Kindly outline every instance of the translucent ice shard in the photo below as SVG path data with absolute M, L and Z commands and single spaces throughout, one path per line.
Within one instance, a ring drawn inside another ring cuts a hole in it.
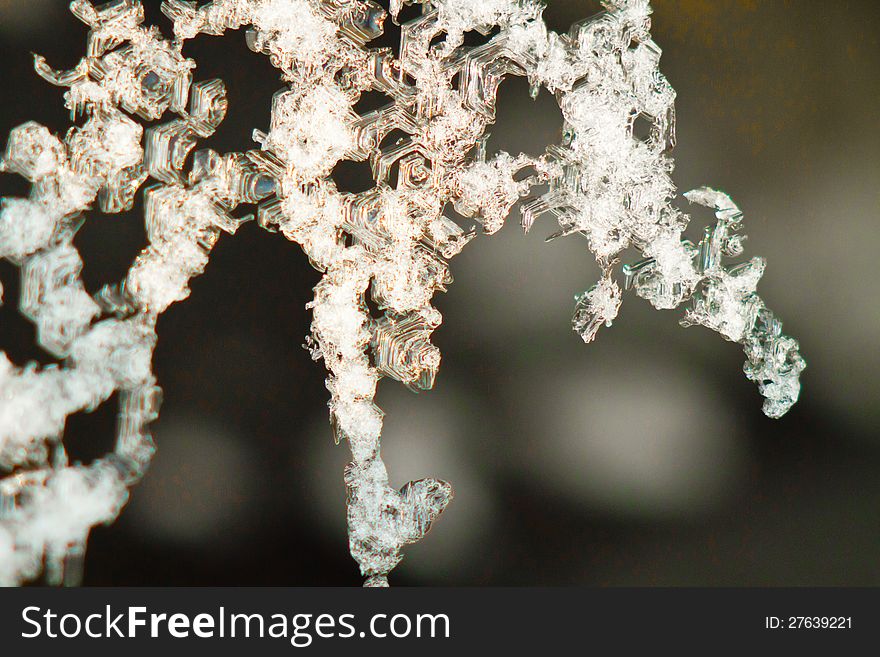
M 682 321 L 682 325 L 700 324 L 717 331 L 725 338 L 742 344 L 748 359 L 744 366 L 747 377 L 756 383 L 765 399 L 764 411 L 769 417 L 780 418 L 797 400 L 800 389 L 799 376 L 805 365 L 796 340 L 782 334 L 782 324 L 756 295 L 756 286 L 764 271 L 765 261 L 758 257 L 732 266 L 724 266 L 723 258 L 741 256 L 743 235 L 738 232 L 743 214 L 726 194 L 709 188 L 701 188 L 684 194 L 690 202 L 712 207 L 715 211 L 717 222 L 714 228 L 707 227 L 695 258 L 697 271 L 701 274 L 701 284 L 693 295 L 691 307 Z
M 573 329 L 581 336 L 585 343 L 591 342 L 602 325 L 610 327 L 618 312 L 621 302 L 621 291 L 618 285 L 609 276 L 605 276 L 589 290 L 576 298 L 577 303 L 573 320 Z
M 428 341 L 430 334 L 438 325 L 440 320 L 439 313 L 431 308 L 424 312 L 412 314 L 400 319 L 386 317 L 376 323 L 373 337 L 374 351 L 379 372 L 413 387 L 424 390 L 431 389 L 440 363 L 440 351 Z
M 374 461 L 365 467 L 354 463 L 346 469 L 345 478 L 348 494 L 347 502 L 351 553 L 361 566 L 362 572 L 367 579 L 365 586 L 388 586 L 387 575 L 402 558 L 400 551 L 405 544 L 415 542 L 422 538 L 453 497 L 452 487 L 445 481 L 426 479 L 407 483 L 398 492 L 390 488 L 381 462 Z
M 325 365 L 334 439 L 347 442 L 353 460 L 345 470 L 350 550 L 369 586 L 385 585 L 406 544 L 421 540 L 454 496 L 450 484 L 430 477 L 392 488 L 380 453 L 383 413 L 374 402 L 378 380 L 387 376 L 419 391 L 433 387 L 441 358 L 430 337 L 442 320 L 431 299 L 453 281 L 448 264 L 475 236 L 475 230 L 457 224 L 451 209 L 494 235 L 520 199 L 523 227 L 528 231 L 545 214 L 560 224 L 551 237 L 582 235 L 603 270 L 599 282 L 577 298 L 572 327 L 588 343 L 617 316 L 624 290 L 631 289 L 660 310 L 687 304 L 682 324 L 707 327 L 744 346 L 745 374 L 759 386 L 767 416 L 780 417 L 797 400 L 804 359 L 755 291 L 765 265 L 760 257 L 728 265 L 743 252 L 742 213 L 726 194 L 706 187 L 684 194 L 689 201 L 715 209 L 717 221 L 696 245 L 681 238 L 690 218 L 673 206 L 674 91 L 659 70 L 661 50 L 651 38 L 648 0 L 604 0 L 604 12 L 577 23 L 564 35 L 547 30 L 538 0 L 391 0 L 387 8 L 370 0 L 164 0 L 161 11 L 173 22 L 174 40 L 146 25 L 139 0 L 118 0 L 102 4 L 74 0 L 70 11 L 89 27 L 85 58 L 66 72 L 35 56 L 35 72 L 65 90 L 65 104 L 78 123 L 62 138 L 32 121 L 12 130 L 0 167 L 33 183 L 29 197 L 4 199 L 0 208 L 0 254 L 22 268 L 21 312 L 36 324 L 38 340 L 60 362 L 46 367 L 14 364 L 0 351 L 0 467 L 9 474 L 0 480 L 0 584 L 17 584 L 45 572 L 49 582 L 76 583 L 90 527 L 115 518 L 155 451 L 148 424 L 157 416 L 161 395 L 151 369 L 157 315 L 190 294 L 189 280 L 204 271 L 216 242 L 253 216 L 232 214 L 241 203 L 257 204 L 257 223 L 299 244 L 322 278 L 314 290 L 308 351 Z M 268 124 L 254 127 L 254 150 L 224 154 L 197 147 L 224 119 L 228 103 L 222 80 L 193 80 L 194 62 L 182 54 L 186 40 L 243 28 L 249 49 L 267 55 L 285 83 L 272 99 Z M 138 193 L 144 194 L 144 221 L 149 242 L 124 277 L 89 296 L 80 280 L 82 262 L 71 238 L 95 206 L 108 213 L 131 209 Z M 508 75 L 526 76 L 534 96 L 543 88 L 554 94 L 563 113 L 562 140 L 539 155 L 487 153 L 487 129 L 494 123 L 497 88 Z M 63 443 L 66 416 L 105 403 L 116 392 L 120 407 L 116 447 L 89 465 L 69 465 Z M 343 159 L 370 163 L 374 185 L 361 193 L 341 192 L 331 174 Z M 383 32 L 388 13 L 397 22 L 405 5 L 421 4 L 421 15 L 402 24 L 400 49 L 372 48 L 370 42 Z M 386 95 L 386 105 L 359 116 L 355 104 L 368 91 Z M 622 267 L 622 287 L 615 277 L 617 258 L 628 247 L 641 253 L 637 261 Z M 464 45 L 470 32 L 482 34 L 482 46 Z

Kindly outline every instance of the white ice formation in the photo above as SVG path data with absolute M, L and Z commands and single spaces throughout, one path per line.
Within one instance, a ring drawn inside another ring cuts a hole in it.
M 429 338 L 442 319 L 430 301 L 452 281 L 447 262 L 475 236 L 443 213 L 449 207 L 493 234 L 520 200 L 525 230 L 544 214 L 558 219 L 558 235 L 581 234 L 604 272 L 598 284 L 577 298 L 573 327 L 587 343 L 616 317 L 623 291 L 614 274 L 620 251 L 633 246 L 645 259 L 622 267 L 623 285 L 659 309 L 688 304 L 682 325 L 701 324 L 744 346 L 746 375 L 760 388 L 767 416 L 780 417 L 796 401 L 803 362 L 795 342 L 754 292 L 765 262 L 758 258 L 727 266 L 742 253 L 741 212 L 726 194 L 706 187 L 684 194 L 688 201 L 715 209 L 717 220 L 697 245 L 681 238 L 689 217 L 673 207 L 674 91 L 658 69 L 661 51 L 649 35 L 649 0 L 604 0 L 605 11 L 560 34 L 547 30 L 538 0 L 423 0 L 420 15 L 403 23 L 399 52 L 368 46 L 383 31 L 387 10 L 371 0 L 166 0 L 161 7 L 174 26 L 173 41 L 146 25 L 139 0 L 116 0 L 99 6 L 75 0 L 70 10 L 89 27 L 86 55 L 72 71 L 56 71 L 37 55 L 36 73 L 65 91 L 66 106 L 84 121 L 61 138 L 33 121 L 11 131 L 1 168 L 32 182 L 30 197 L 4 199 L 0 216 L 0 254 L 22 268 L 21 312 L 36 324 L 40 345 L 58 358 L 58 366 L 15 365 L 0 351 L 0 489 L 0 583 L 14 585 L 46 573 L 47 581 L 74 583 L 90 527 L 114 520 L 155 452 L 148 425 L 157 416 L 160 394 L 151 367 L 157 315 L 189 295 L 188 281 L 203 272 L 215 242 L 245 221 L 231 213 L 239 204 L 257 204 L 256 222 L 298 243 L 323 277 L 315 289 L 309 350 L 326 364 L 332 432 L 351 447 L 352 461 L 346 470 L 350 550 L 368 585 L 385 586 L 405 544 L 420 540 L 453 497 L 450 484 L 429 477 L 393 490 L 378 448 L 384 413 L 373 402 L 378 379 L 391 377 L 417 391 L 432 388 L 441 357 Z M 255 150 L 226 154 L 197 149 L 189 170 L 183 171 L 188 154 L 222 122 L 228 105 L 222 80 L 193 81 L 194 62 L 181 54 L 184 40 L 244 28 L 249 48 L 269 56 L 285 84 L 273 97 L 267 131 L 254 130 Z M 82 263 L 71 237 L 92 208 L 109 213 L 130 209 L 143 184 L 148 247 L 135 259 L 125 279 L 89 296 L 79 277 Z M 563 138 L 538 157 L 486 152 L 486 129 L 494 122 L 496 90 L 507 75 L 526 76 L 535 95 L 543 88 L 555 95 L 564 117 Z M 61 439 L 67 415 L 92 410 L 116 392 L 121 406 L 116 449 L 91 464 L 70 464 Z M 362 193 L 340 193 L 330 174 L 340 160 L 369 161 L 376 185 Z M 370 89 L 387 95 L 387 105 L 359 116 L 352 107 Z M 390 0 L 392 21 L 413 0 Z M 482 35 L 482 46 L 464 46 L 467 33 Z M 549 187 L 545 194 L 526 199 L 539 183 Z M 371 316 L 365 296 L 369 295 L 382 316 Z M 633 131 L 638 121 L 649 127 L 644 138 Z M 392 130 L 407 135 L 391 142 Z

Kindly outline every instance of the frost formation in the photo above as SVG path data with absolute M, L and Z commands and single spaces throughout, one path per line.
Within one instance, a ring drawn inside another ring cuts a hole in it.
M 145 25 L 139 0 L 117 0 L 98 6 L 75 0 L 70 10 L 89 27 L 86 55 L 74 69 L 60 72 L 36 55 L 36 72 L 64 89 L 66 107 L 83 121 L 61 138 L 35 122 L 18 126 L 9 137 L 1 168 L 32 182 L 30 197 L 4 199 L 0 216 L 0 255 L 21 266 L 21 312 L 35 323 L 40 344 L 59 359 L 57 366 L 15 365 L 0 351 L 0 479 L 0 584 L 19 584 L 45 571 L 49 583 L 75 583 L 90 527 L 114 520 L 155 452 L 148 425 L 157 415 L 161 393 L 151 369 L 157 315 L 189 295 L 188 281 L 203 272 L 215 242 L 248 220 L 231 214 L 241 204 L 258 204 L 255 221 L 299 244 L 323 277 L 315 289 L 309 350 L 327 365 L 330 415 L 336 441 L 348 442 L 353 459 L 345 472 L 350 550 L 369 586 L 385 586 L 405 544 L 420 540 L 453 497 L 451 485 L 429 477 L 392 489 L 379 451 L 383 414 L 373 401 L 379 378 L 393 378 L 418 391 L 432 388 L 441 357 L 429 338 L 442 319 L 431 298 L 453 281 L 447 264 L 474 236 L 443 213 L 450 206 L 492 235 L 519 201 L 525 231 L 543 214 L 557 218 L 559 235 L 582 235 L 604 272 L 598 283 L 577 298 L 573 327 L 586 343 L 616 318 L 623 291 L 614 273 L 620 251 L 635 246 L 645 258 L 622 267 L 623 285 L 662 310 L 687 304 L 682 325 L 703 324 L 745 348 L 745 374 L 759 386 L 767 416 L 781 417 L 797 399 L 803 362 L 797 345 L 754 291 L 765 266 L 761 258 L 726 265 L 742 253 L 741 212 L 726 194 L 706 187 L 684 194 L 690 202 L 714 209 L 717 219 L 697 245 L 681 238 L 690 217 L 673 207 L 674 91 L 658 69 L 661 50 L 651 39 L 648 0 L 604 0 L 606 11 L 576 24 L 564 36 L 547 30 L 538 0 L 423 0 L 421 15 L 403 24 L 399 53 L 368 46 L 382 31 L 387 11 L 371 0 L 165 0 L 161 8 L 174 25 L 173 41 Z M 286 85 L 273 97 L 268 129 L 254 131 L 255 150 L 225 154 L 196 149 L 189 171 L 183 171 L 187 155 L 222 122 L 228 105 L 222 80 L 193 81 L 194 62 L 181 54 L 184 40 L 244 28 L 250 49 L 268 55 Z M 71 237 L 94 206 L 107 213 L 128 210 L 143 184 L 148 247 L 136 257 L 125 279 L 90 296 L 79 278 L 82 263 Z M 535 95 L 542 87 L 555 95 L 564 116 L 563 139 L 539 156 L 486 153 L 486 129 L 494 122 L 496 90 L 506 75 L 526 75 Z M 93 409 L 118 393 L 120 416 L 115 450 L 90 464 L 70 464 L 61 439 L 67 415 Z M 338 192 L 330 172 L 345 159 L 370 162 L 375 187 L 358 194 Z M 388 105 L 360 116 L 352 107 L 370 89 L 387 95 Z M 483 34 L 484 45 L 464 46 L 465 33 Z M 390 0 L 393 21 L 411 0 Z M 637 120 L 651 126 L 645 139 L 633 134 Z M 549 186 L 545 194 L 526 198 L 539 183 Z M 375 318 L 367 308 L 368 294 L 381 313 Z M 164 121 L 146 128 L 137 120 Z

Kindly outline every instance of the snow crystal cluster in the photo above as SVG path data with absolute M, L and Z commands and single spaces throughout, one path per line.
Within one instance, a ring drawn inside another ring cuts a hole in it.
M 31 121 L 12 130 L 0 167 L 32 182 L 29 198 L 4 198 L 0 218 L 0 254 L 22 269 L 21 312 L 35 324 L 40 345 L 59 359 L 55 366 L 14 365 L 0 352 L 0 538 L 0 584 L 17 584 L 45 573 L 49 583 L 76 583 L 89 528 L 113 520 L 127 500 L 128 489 L 142 477 L 155 449 L 147 426 L 157 415 L 161 393 L 151 369 L 157 315 L 189 295 L 188 281 L 204 271 L 215 242 L 250 219 L 300 245 L 322 277 L 315 289 L 309 351 L 326 365 L 331 423 L 337 442 L 347 441 L 353 459 L 346 470 L 350 550 L 369 586 L 384 586 L 405 545 L 421 539 L 453 497 L 450 484 L 430 477 L 393 489 L 379 452 L 383 413 L 374 402 L 377 382 L 387 376 L 417 391 L 432 388 L 441 357 L 430 336 L 442 320 L 431 299 L 453 281 L 447 263 L 477 232 L 453 222 L 451 208 L 490 235 L 500 229 L 513 206 L 520 202 L 524 229 L 548 213 L 559 221 L 557 236 L 581 234 L 603 270 L 600 281 L 577 298 L 573 326 L 586 343 L 616 318 L 623 291 L 615 273 L 621 251 L 635 247 L 645 258 L 622 267 L 623 285 L 660 309 L 687 304 L 682 325 L 703 325 L 744 346 L 746 375 L 761 389 L 766 415 L 779 418 L 797 399 L 804 360 L 754 290 L 765 266 L 760 258 L 735 263 L 742 252 L 742 213 L 726 194 L 706 187 L 684 194 L 688 201 L 714 209 L 717 219 L 697 245 L 681 238 L 689 217 L 673 206 L 674 91 L 658 69 L 661 51 L 651 38 L 648 0 L 604 0 L 605 11 L 559 34 L 546 29 L 539 0 L 421 0 L 421 14 L 403 23 L 399 52 L 368 45 L 413 0 L 391 0 L 388 10 L 370 0 L 165 0 L 161 9 L 173 23 L 173 40 L 146 25 L 139 0 L 117 0 L 101 5 L 74 0 L 70 10 L 89 27 L 86 55 L 73 70 L 57 71 L 37 55 L 36 73 L 65 90 L 65 104 L 80 121 L 62 137 Z M 266 130 L 254 130 L 255 149 L 226 155 L 195 146 L 217 129 L 228 107 L 222 80 L 194 80 L 195 63 L 181 54 L 185 40 L 241 28 L 251 49 L 269 56 L 285 84 L 273 97 Z M 486 129 L 494 122 L 496 90 L 507 75 L 526 76 L 535 95 L 543 88 L 555 95 L 564 116 L 562 139 L 539 156 L 486 152 Z M 141 192 L 149 245 L 136 257 L 125 279 L 89 295 L 79 277 L 82 263 L 71 237 L 91 210 L 112 213 L 130 209 Z M 94 409 L 116 393 L 120 407 L 115 451 L 89 464 L 69 463 L 62 439 L 66 416 Z M 369 161 L 376 184 L 362 193 L 341 193 L 330 175 L 341 160 Z M 387 105 L 362 115 L 352 108 L 369 90 L 387 95 Z M 255 215 L 232 214 L 240 204 L 256 204 Z M 482 34 L 482 46 L 465 46 L 466 33 Z M 539 184 L 547 193 L 528 197 Z

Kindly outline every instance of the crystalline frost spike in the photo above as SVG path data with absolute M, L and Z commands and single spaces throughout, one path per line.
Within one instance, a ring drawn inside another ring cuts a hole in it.
M 659 71 L 660 48 L 650 39 L 649 0 L 604 0 L 605 11 L 560 34 L 547 30 L 538 0 L 423 0 L 422 15 L 403 24 L 399 55 L 369 45 L 382 32 L 387 12 L 375 2 L 355 0 L 216 0 L 206 3 L 166 0 L 161 10 L 173 23 L 173 41 L 146 25 L 139 0 L 123 0 L 100 5 L 74 0 L 70 10 L 89 27 L 86 56 L 71 71 L 57 71 L 37 55 L 35 72 L 64 91 L 66 107 L 86 120 L 61 139 L 32 121 L 11 131 L 0 167 L 33 183 L 29 197 L 3 199 L 0 217 L 0 255 L 21 266 L 24 284 L 19 309 L 37 325 L 39 343 L 61 360 L 58 366 L 15 365 L 0 351 L 0 467 L 9 473 L 0 482 L 0 584 L 19 584 L 44 572 L 51 583 L 74 583 L 90 527 L 114 520 L 155 451 L 148 427 L 157 414 L 161 395 L 151 368 L 157 315 L 189 295 L 189 280 L 203 272 L 216 241 L 242 223 L 230 213 L 241 203 L 258 203 L 257 222 L 300 244 L 322 277 L 315 290 L 309 350 L 327 366 L 331 421 L 337 441 L 346 441 L 353 457 L 346 474 L 350 550 L 369 586 L 385 586 L 405 544 L 420 540 L 453 497 L 449 483 L 427 478 L 393 489 L 379 451 L 383 414 L 373 401 L 378 380 L 387 375 L 415 389 L 431 388 L 441 357 L 429 338 L 442 319 L 430 300 L 453 281 L 446 263 L 475 236 L 443 214 L 450 206 L 492 235 L 536 184 L 549 185 L 546 194 L 522 201 L 523 228 L 529 229 L 543 214 L 556 217 L 560 235 L 584 235 L 604 274 L 596 285 L 578 297 L 572 326 L 587 343 L 615 318 L 623 295 L 615 273 L 621 250 L 634 246 L 644 258 L 622 268 L 624 285 L 659 309 L 688 304 L 681 324 L 705 326 L 744 346 L 746 376 L 758 384 L 767 416 L 781 417 L 797 399 L 804 359 L 755 291 L 765 263 L 760 257 L 732 266 L 724 262 L 742 254 L 741 212 L 726 194 L 706 187 L 684 194 L 688 201 L 715 209 L 717 222 L 697 245 L 681 239 L 689 217 L 675 208 L 670 151 L 675 143 L 674 91 Z M 185 40 L 241 28 L 251 49 L 269 56 L 285 84 L 272 100 L 268 125 L 254 131 L 255 149 L 241 154 L 196 150 L 191 171 L 182 170 L 190 152 L 216 129 L 227 111 L 222 81 L 192 81 L 195 63 L 181 54 Z M 125 277 L 90 297 L 79 280 L 81 261 L 71 238 L 96 204 L 104 213 L 130 209 L 138 192 L 144 194 L 148 243 Z M 564 118 L 563 139 L 539 156 L 486 152 L 486 130 L 494 121 L 497 88 L 506 75 L 526 76 L 535 95 L 542 87 L 556 96 Z M 105 402 L 119 391 L 120 417 L 115 451 L 87 465 L 69 464 L 62 437 L 65 417 Z M 370 161 L 376 185 L 361 194 L 340 193 L 330 175 L 336 163 L 344 159 Z M 353 107 L 363 93 L 373 90 L 388 96 L 387 106 L 359 116 Z M 464 34 L 475 30 L 492 38 L 479 47 L 464 47 Z M 390 0 L 393 21 L 411 0 Z M 395 129 L 406 137 L 380 147 Z M 379 318 L 368 311 L 367 294 L 379 309 Z M 145 130 L 138 119 L 161 122 Z

